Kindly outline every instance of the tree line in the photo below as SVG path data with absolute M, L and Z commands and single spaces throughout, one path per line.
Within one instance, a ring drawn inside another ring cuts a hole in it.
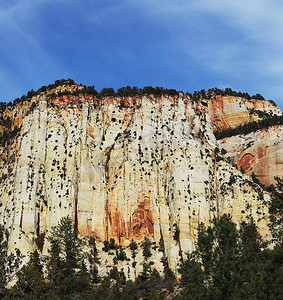
M 104 88 L 99 92 L 95 90 L 94 86 L 83 86 L 83 88 L 78 89 L 74 91 L 63 91 L 51 94 L 50 97 L 55 97 L 65 95 L 85 95 L 83 94 L 93 95 L 99 98 L 110 97 L 130 97 L 146 95 L 153 95 L 157 96 L 166 95 L 177 95 L 180 93 L 174 89 L 167 89 L 162 87 L 158 87 L 146 86 L 142 88 L 139 88 L 135 86 L 133 87 L 128 86 L 120 88 L 115 92 L 114 88 L 108 87 L 110 88 Z
M 106 88 L 102 88 L 100 92 L 95 89 L 94 85 L 88 86 L 80 84 L 78 89 L 73 91 L 59 91 L 55 93 L 51 93 L 49 97 L 55 97 L 65 95 L 85 95 L 83 94 L 93 95 L 100 98 L 107 97 L 127 97 L 144 95 L 148 94 L 159 95 L 178 95 L 180 92 L 174 89 L 170 89 L 159 87 L 146 86 L 142 88 L 126 86 L 119 88 L 116 92 L 112 87 Z M 69 78 L 67 79 L 63 79 L 57 80 L 52 84 L 45 86 L 40 87 L 37 91 L 31 89 L 27 94 L 15 99 L 11 102 L 0 102 L 0 111 L 4 111 L 8 107 L 14 107 L 16 104 L 31 100 L 31 98 L 41 93 L 47 92 L 59 86 L 70 85 L 76 85 L 75 81 Z
M 240 125 L 235 128 L 229 128 L 222 131 L 217 131 L 214 133 L 217 140 L 222 139 L 227 137 L 231 137 L 239 134 L 243 134 L 245 135 L 256 131 L 262 129 L 277 125 L 283 125 L 283 116 L 280 116 L 275 115 L 271 116 L 266 116 L 266 118 L 257 122 L 256 121 L 250 122 L 246 124 Z
M 195 91 L 193 94 L 189 94 L 192 99 L 196 101 L 198 101 L 204 99 L 209 99 L 216 96 L 220 95 L 221 96 L 228 96 L 239 97 L 250 100 L 250 99 L 261 100 L 265 100 L 263 96 L 261 94 L 249 95 L 249 93 L 245 92 L 239 92 L 235 91 L 230 88 L 220 89 L 216 87 L 207 90 L 203 89 L 199 91 Z M 275 105 L 276 105 L 272 100 L 268 100 L 270 101 Z
M 80 84 L 81 88 L 74 91 L 63 91 L 55 93 L 50 94 L 50 97 L 53 97 L 65 95 L 77 95 L 84 94 L 93 95 L 100 98 L 107 97 L 129 97 L 146 95 L 150 94 L 158 96 L 163 95 L 177 95 L 181 92 L 174 89 L 170 89 L 159 87 L 146 86 L 142 88 L 126 86 L 120 88 L 116 91 L 111 87 L 106 88 L 102 88 L 100 92 L 96 90 L 94 86 L 87 86 Z M 247 93 L 238 92 L 234 91 L 230 88 L 222 89 L 216 87 L 207 90 L 207 91 L 203 89 L 192 93 L 186 92 L 186 93 L 192 100 L 196 101 L 200 101 L 203 99 L 209 99 L 218 95 L 227 96 L 231 96 L 240 97 L 250 100 L 248 99 L 264 100 L 264 96 L 257 94 L 251 96 Z M 12 107 L 19 103 L 26 101 L 30 101 L 32 97 L 45 92 L 50 91 L 55 88 L 59 86 L 66 85 L 76 85 L 75 81 L 69 78 L 67 79 L 61 79 L 57 80 L 52 84 L 45 86 L 44 85 L 36 91 L 32 89 L 26 93 L 27 94 L 15 99 L 11 102 L 0 102 L 0 111 L 4 111 L 8 107 Z M 272 100 L 268 100 L 275 105 L 276 105 Z

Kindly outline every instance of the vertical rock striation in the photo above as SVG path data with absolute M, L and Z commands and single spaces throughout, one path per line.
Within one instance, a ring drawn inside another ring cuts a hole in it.
M 10 249 L 21 248 L 24 252 L 34 249 L 37 239 L 46 235 L 52 226 L 56 225 L 61 217 L 68 215 L 72 217 L 81 237 L 94 236 L 96 240 L 101 242 L 114 238 L 117 244 L 127 247 L 132 240 L 141 243 L 146 236 L 155 245 L 163 245 L 163 254 L 156 251 L 152 259 L 160 270 L 160 257 L 167 256 L 170 267 L 176 270 L 184 254 L 194 248 L 198 226 L 201 222 L 208 224 L 213 218 L 225 213 L 230 214 L 235 222 L 239 222 L 251 216 L 255 219 L 263 235 L 268 234 L 267 228 L 268 216 L 265 203 L 269 201 L 269 195 L 221 157 L 216 158 L 215 149 L 217 142 L 214 136 L 210 117 L 207 108 L 200 103 L 194 102 L 180 92 L 179 96 L 141 96 L 124 98 L 120 97 L 99 99 L 89 95 L 67 95 L 53 98 L 45 94 L 34 97 L 31 103 L 23 104 L 14 111 L 10 112 L 21 126 L 20 132 L 1 150 L 0 215 L 0 223 L 10 229 Z M 232 154 L 233 142 L 221 141 L 225 146 Z M 142 268 L 142 254 L 137 254 L 138 268 Z M 179 242 L 173 239 L 176 228 L 180 230 Z M 104 256 L 105 266 L 111 265 L 109 259 Z M 46 242 L 43 249 L 44 254 L 49 246 Z M 275 153 L 281 153 L 281 143 Z M 134 277 L 132 269 L 129 276 Z

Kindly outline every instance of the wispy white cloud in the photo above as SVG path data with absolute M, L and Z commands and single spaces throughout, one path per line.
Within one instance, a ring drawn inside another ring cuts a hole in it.
M 68 0 L 22 0 L 12 1 L 0 5 L 0 36 L 1 44 L 7 46 L 0 53 L 5 56 L 5 62 L 0 61 L 1 72 L 12 68 L 22 76 L 29 76 L 33 81 L 44 70 L 46 79 L 52 78 L 56 79 L 63 74 L 77 74 L 83 83 L 86 72 L 91 72 L 97 66 L 105 69 L 96 71 L 99 76 L 111 80 L 132 72 L 137 85 L 142 77 L 144 81 L 161 77 L 173 87 L 178 80 L 184 85 L 196 75 L 197 80 L 204 79 L 199 85 L 206 83 L 206 87 L 226 84 L 236 89 L 259 89 L 266 96 L 276 98 L 282 91 L 279 82 L 283 80 L 283 17 L 283 2 L 272 0 L 153 0 L 90 1 Z M 173 76 L 162 73 L 158 76 L 159 68 L 174 72 L 175 82 L 170 84 Z M 138 66 L 138 71 L 134 71 L 133 63 Z M 12 77 L 12 73 L 7 71 L 6 74 Z M 104 77 L 99 75 L 105 71 Z M 186 82 L 185 76 L 190 77 Z M 101 85 L 112 84 L 106 82 Z M 115 75 L 109 73 L 115 71 Z M 80 65 L 85 64 L 85 68 Z
M 216 0 L 212 1 L 208 0 L 178 1 L 159 0 L 155 1 L 144 0 L 139 2 L 147 11 L 149 16 L 163 20 L 167 20 L 164 26 L 171 26 L 174 22 L 183 25 L 182 32 L 186 32 L 185 27 L 189 24 L 200 30 L 200 34 L 209 30 L 209 20 L 211 16 L 219 18 L 223 24 L 241 32 L 245 38 L 251 39 L 257 42 L 268 44 L 272 47 L 274 45 L 283 46 L 282 32 L 283 30 L 283 2 L 266 0 Z M 172 27 L 172 31 L 181 27 Z
M 159 0 L 154 1 L 144 0 L 142 1 L 131 1 L 139 4 L 146 12 L 147 17 L 163 24 L 171 34 L 172 38 L 183 51 L 202 66 L 225 77 L 231 77 L 230 82 L 237 81 L 237 76 L 242 79 L 237 82 L 244 82 L 245 76 L 249 82 L 252 75 L 257 80 L 258 86 L 272 85 L 279 76 L 283 80 L 282 56 L 283 50 L 283 2 L 270 0 L 216 0 L 212 1 L 208 0 L 179 1 Z M 280 91 L 274 86 L 276 90 Z
M 50 54 L 49 49 L 42 46 L 42 39 L 39 39 L 40 33 L 40 23 L 37 23 L 37 18 L 40 18 L 40 6 L 48 2 L 45 0 L 22 0 L 18 1 L 12 1 L 5 5 L 0 5 L 0 26 L 2 29 L 0 32 L 0 37 L 2 48 L 0 51 L 1 57 L 0 65 L 1 71 L 1 76 L 6 78 L 2 81 L 3 89 L 7 92 L 5 96 L 11 99 L 22 95 L 18 93 L 20 89 L 21 84 L 26 85 L 25 90 L 22 89 L 22 94 L 31 88 L 36 88 L 37 85 L 29 86 L 32 82 L 36 85 L 41 75 L 46 73 L 55 66 L 60 66 L 60 61 Z M 64 73 L 64 67 L 62 64 L 61 68 Z

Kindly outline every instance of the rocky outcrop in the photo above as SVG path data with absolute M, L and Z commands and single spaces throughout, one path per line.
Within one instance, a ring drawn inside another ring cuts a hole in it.
M 213 127 L 213 131 L 221 131 L 226 130 L 230 128 L 235 128 L 241 125 L 246 124 L 250 122 L 259 120 L 259 115 L 255 112 L 258 111 L 263 112 L 270 115 L 282 115 L 282 113 L 278 106 L 273 102 L 266 100 L 258 100 L 252 99 L 250 100 L 239 97 L 229 96 L 224 96 L 218 95 L 208 100 L 203 100 L 207 104 Z
M 278 125 L 266 129 L 262 129 L 247 135 L 237 135 L 232 137 L 219 140 L 219 147 L 224 149 L 228 152 L 224 156 L 231 158 L 233 162 L 237 165 L 238 169 L 242 169 L 247 174 L 252 175 L 252 173 L 256 174 L 261 183 L 267 186 L 275 183 L 274 177 L 281 177 L 283 173 L 283 142 L 282 138 L 283 134 L 283 126 Z
M 119 268 L 127 269 L 129 278 L 133 278 L 142 268 L 144 258 L 140 247 L 136 258 L 132 259 L 128 245 L 134 239 L 140 246 L 146 237 L 152 244 L 152 260 L 158 270 L 163 270 L 161 258 L 167 257 L 170 268 L 176 271 L 186 252 L 194 249 L 198 227 L 201 222 L 207 225 L 214 218 L 226 213 L 231 215 L 234 221 L 239 222 L 253 216 L 263 235 L 267 235 L 268 211 L 266 205 L 271 197 L 252 181 L 248 175 L 243 174 L 224 159 L 215 156 L 215 149 L 218 145 L 213 133 L 211 121 L 208 111 L 202 104 L 191 101 L 188 96 L 140 96 L 124 98 L 119 97 L 98 99 L 90 95 L 52 97 L 43 93 L 10 113 L 20 120 L 20 132 L 1 149 L 0 220 L 10 231 L 10 249 L 19 248 L 24 252 L 34 249 L 38 240 L 48 234 L 52 226 L 56 225 L 61 217 L 69 215 L 73 218 L 75 226 L 82 237 L 93 236 L 97 241 L 101 257 L 100 272 L 105 273 L 113 264 L 113 254 L 102 251 L 103 242 L 112 238 L 125 248 L 130 261 L 119 262 Z M 174 233 L 178 227 L 180 234 L 179 240 L 174 240 Z M 43 253 L 47 254 L 48 243 L 45 238 Z M 228 155 L 234 156 L 232 148 Z M 132 267 L 133 259 L 136 264 Z
M 225 155 L 232 163 L 236 164 L 237 168 L 249 175 L 255 174 L 261 183 L 267 186 L 275 183 L 275 177 L 283 175 L 283 167 L 282 160 L 283 156 L 282 139 L 282 125 L 281 125 L 261 129 L 248 135 L 240 134 L 227 138 L 218 141 L 220 148 L 229 152 Z M 207 101 L 208 108 L 211 118 L 214 132 L 219 131 L 236 128 L 236 127 L 276 115 L 281 116 L 282 112 L 273 102 L 265 100 L 257 100 L 253 99 L 249 100 L 238 97 L 226 96 L 217 96 Z

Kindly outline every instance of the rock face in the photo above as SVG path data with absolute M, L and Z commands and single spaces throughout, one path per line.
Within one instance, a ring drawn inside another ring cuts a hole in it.
M 133 278 L 141 269 L 145 259 L 140 248 L 135 261 L 137 266 L 133 267 L 128 245 L 133 239 L 140 245 L 146 236 L 151 242 L 153 255 L 150 259 L 158 270 L 163 270 L 161 258 L 166 257 L 171 268 L 176 271 L 185 253 L 193 249 L 198 227 L 201 222 L 207 225 L 215 217 L 228 213 L 238 223 L 250 216 L 254 218 L 264 236 L 268 234 L 268 210 L 264 203 L 270 201 L 270 196 L 254 183 L 248 175 L 243 174 L 214 152 L 218 145 L 213 132 L 209 111 L 202 104 L 191 101 L 188 96 L 146 96 L 98 99 L 90 95 L 51 97 L 42 93 L 29 103 L 19 104 L 15 109 L 7 112 L 12 120 L 12 127 L 21 126 L 18 134 L 9 140 L 9 144 L 1 148 L 0 213 L 0 222 L 10 230 L 10 249 L 19 248 L 24 252 L 34 250 L 38 239 L 47 235 L 51 227 L 57 224 L 60 218 L 69 214 L 73 219 L 81 237 L 95 236 L 101 256 L 100 272 L 105 273 L 113 264 L 113 256 L 101 250 L 103 241 L 114 238 L 117 244 L 125 246 L 129 261 L 119 263 L 119 268 L 127 270 L 129 278 Z M 228 150 L 230 156 L 238 156 L 237 161 L 246 163 L 245 152 L 233 153 L 233 143 L 241 143 L 243 149 L 248 137 L 242 140 L 220 141 L 220 145 Z M 279 152 L 278 161 L 282 162 L 282 140 L 271 152 L 265 151 L 273 157 Z M 277 135 L 282 137 L 282 130 L 266 133 L 275 140 Z M 174 233 L 177 228 L 181 231 L 179 240 L 174 240 Z M 43 253 L 47 253 L 48 243 L 45 239 Z M 259 145 L 254 144 L 256 154 Z M 282 169 L 278 169 L 278 175 L 282 174 Z M 263 166 L 258 159 L 258 166 Z
M 227 151 L 226 156 L 232 158 L 237 165 L 238 169 L 243 169 L 246 174 L 252 175 L 252 173 L 256 174 L 261 183 L 267 186 L 275 183 L 274 177 L 281 177 L 283 173 L 283 142 L 282 138 L 283 134 L 283 126 L 279 125 L 259 130 L 257 132 L 246 135 L 237 135 L 232 137 L 219 140 L 219 147 L 223 148 Z
M 238 135 L 218 141 L 220 148 L 229 152 L 225 155 L 236 164 L 238 169 L 242 169 L 249 175 L 255 174 L 261 183 L 267 186 L 275 183 L 275 177 L 283 174 L 283 163 L 282 125 L 262 129 L 247 135 Z M 280 109 L 272 102 L 265 100 L 257 100 L 253 99 L 249 100 L 237 97 L 225 96 L 217 96 L 207 101 L 208 108 L 212 123 L 214 132 L 230 129 L 262 119 L 260 112 L 266 116 L 282 116 Z
M 208 100 L 203 100 L 207 104 L 213 127 L 213 131 L 222 131 L 231 128 L 235 128 L 240 125 L 246 124 L 253 121 L 258 121 L 259 118 L 255 111 L 259 111 L 271 115 L 282 115 L 280 108 L 274 103 L 267 100 L 257 100 L 253 99 L 249 100 L 239 97 L 218 95 Z

